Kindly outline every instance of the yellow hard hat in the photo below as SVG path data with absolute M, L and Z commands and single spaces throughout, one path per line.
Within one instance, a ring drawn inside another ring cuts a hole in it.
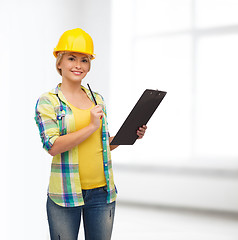
M 93 41 L 89 34 L 87 33 L 83 30 L 79 28 L 69 30 L 63 33 L 59 40 L 59 41 L 53 53 L 55 57 L 57 57 L 57 53 L 61 51 L 77 52 L 86 54 L 91 56 L 91 60 L 95 58 Z

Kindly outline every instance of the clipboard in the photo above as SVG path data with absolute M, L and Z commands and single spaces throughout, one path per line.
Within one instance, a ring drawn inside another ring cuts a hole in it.
M 138 137 L 137 132 L 137 131 L 141 126 L 146 125 L 149 120 L 167 93 L 167 92 L 156 90 L 146 89 L 138 101 L 135 105 L 117 133 L 110 144 L 111 145 L 133 145 Z

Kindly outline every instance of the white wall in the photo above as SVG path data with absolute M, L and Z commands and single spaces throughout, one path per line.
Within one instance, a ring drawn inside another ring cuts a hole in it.
M 46 1 L 48 0 L 34 1 L 27 0 L 19 1 L 15 0 L 7 1 L 2 0 L 0 10 L 0 25 L 1 33 L 0 44 L 1 48 L 0 61 L 0 100 L 2 104 L 0 121 L 1 125 L 1 170 L 0 178 L 1 184 L 1 198 L 0 202 L 1 218 L 1 239 L 47 239 L 48 230 L 45 206 L 51 158 L 43 151 L 38 133 L 34 120 L 34 109 L 36 101 L 40 94 L 53 88 L 61 79 L 55 69 L 55 59 L 52 53 L 61 34 L 68 29 L 79 27 L 88 32 L 94 40 L 97 57 L 92 64 L 92 71 L 87 75 L 92 88 L 103 93 L 108 91 L 102 87 L 106 87 L 108 82 L 109 44 L 109 11 L 110 5 L 108 0 L 97 1 L 93 0 L 71 0 L 67 1 L 59 0 Z
M 238 30 L 238 4 L 236 0 L 165 0 L 119 0 L 113 0 L 112 5 L 112 23 L 111 27 L 112 41 L 112 58 L 109 114 L 111 118 L 109 123 L 113 134 L 117 131 L 136 102 L 146 88 L 158 89 L 168 92 L 158 109 L 148 124 L 148 129 L 144 139 L 137 142 L 132 146 L 122 146 L 113 153 L 114 165 L 118 164 L 114 171 L 119 191 L 119 200 L 159 205 L 165 205 L 222 211 L 231 211 L 238 212 L 238 196 L 237 192 L 238 182 L 238 150 L 237 146 L 238 124 L 237 106 L 238 50 L 237 44 Z
M 0 123 L 2 128 L 1 155 L 1 172 L 0 176 L 1 188 L 0 208 L 2 221 L 1 234 L 1 239 L 46 239 L 48 232 L 45 205 L 51 158 L 43 151 L 34 121 L 34 109 L 37 98 L 42 93 L 56 86 L 60 78 L 55 69 L 55 61 L 52 52 L 61 34 L 66 30 L 79 27 L 90 33 L 94 40 L 96 57 L 92 64 L 92 70 L 87 77 L 88 81 L 93 89 L 102 93 L 109 106 L 110 129 L 114 135 L 120 123 L 113 121 L 116 117 L 123 119 L 129 110 L 112 107 L 121 99 L 114 96 L 117 86 L 122 86 L 123 94 L 131 94 L 127 86 L 136 85 L 132 74 L 125 75 L 131 67 L 128 59 L 124 57 L 122 50 L 130 57 L 128 49 L 120 49 L 120 43 L 111 42 L 111 30 L 121 32 L 130 31 L 131 26 L 115 25 L 111 10 L 111 0 L 68 0 L 34 1 L 26 0 L 20 1 L 14 0 L 10 1 L 2 0 L 0 11 L 0 25 L 1 33 L 0 44 L 1 48 L 0 61 L 0 100 L 2 104 Z M 146 140 L 129 149 L 127 147 L 113 151 L 113 158 L 115 166 L 115 176 L 119 192 L 119 200 L 126 201 L 137 201 L 140 196 L 140 188 L 134 188 L 134 192 L 130 192 L 130 187 L 135 185 L 150 189 L 146 192 L 152 195 L 144 195 L 140 200 L 145 203 L 233 211 L 238 211 L 236 191 L 237 187 L 236 158 L 228 164 L 218 163 L 218 173 L 204 175 L 209 167 L 212 172 L 217 162 L 210 163 L 210 168 L 205 158 L 199 163 L 190 162 L 168 162 L 156 158 L 163 163 L 157 170 L 150 173 L 132 170 L 119 165 L 125 152 L 140 150 L 141 153 L 144 142 L 148 149 L 150 145 L 149 138 L 157 135 L 152 132 L 148 132 Z M 126 15 L 130 17 L 130 9 L 122 7 L 121 11 L 117 17 L 123 20 Z M 230 173 L 227 177 L 219 176 L 219 169 Z M 198 166 L 206 170 L 192 175 Z M 166 129 L 166 115 L 160 118 Z M 136 94 L 126 107 L 132 107 Z M 112 65 L 110 60 L 120 55 L 116 62 Z M 152 199 L 154 189 L 158 190 L 156 198 Z M 166 103 L 159 109 L 166 113 Z M 147 158 L 141 155 L 140 162 Z M 180 172 L 181 163 L 185 168 Z M 137 85 L 137 95 L 141 94 Z M 132 162 L 136 163 L 137 159 L 133 158 Z M 177 167 L 174 172 L 172 167 Z M 110 79 L 113 75 L 116 79 Z M 114 72 L 110 73 L 111 68 Z M 127 41 L 126 37 L 123 41 Z

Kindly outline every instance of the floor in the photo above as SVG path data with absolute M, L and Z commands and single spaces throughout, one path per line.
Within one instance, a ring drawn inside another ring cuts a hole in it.
M 163 209 L 144 208 L 136 206 L 121 204 L 117 204 L 112 240 L 125 240 L 129 239 L 142 240 L 238 240 L 238 217 L 226 215 L 212 214 L 207 214 L 200 212 L 194 212 Z M 84 239 L 83 230 L 82 227 L 80 230 L 79 239 Z

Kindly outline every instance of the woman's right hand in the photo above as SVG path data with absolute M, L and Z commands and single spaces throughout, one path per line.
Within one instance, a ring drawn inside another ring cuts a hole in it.
M 103 111 L 101 106 L 100 105 L 96 105 L 93 109 L 92 107 L 90 114 L 91 112 L 91 120 L 90 124 L 95 128 L 96 131 L 100 126 L 100 121 L 102 120 L 100 120 L 103 116 Z

